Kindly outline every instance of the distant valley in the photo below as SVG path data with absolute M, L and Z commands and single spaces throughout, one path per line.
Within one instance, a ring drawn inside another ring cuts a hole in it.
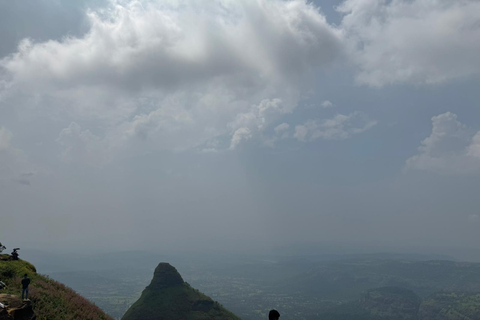
M 132 252 L 102 256 L 79 257 L 84 265 L 67 271 L 49 273 L 53 278 L 70 286 L 95 303 L 116 319 L 120 319 L 124 313 L 138 298 L 151 279 L 153 271 L 159 261 L 169 261 L 179 270 L 185 281 L 220 303 L 244 320 L 264 320 L 269 308 L 279 308 L 284 318 L 297 319 L 327 318 L 336 319 L 352 319 L 361 315 L 371 320 L 369 312 L 379 307 L 370 308 L 390 294 L 389 288 L 395 292 L 396 288 L 404 289 L 413 300 L 420 299 L 426 303 L 420 310 L 425 314 L 435 312 L 442 312 L 443 303 L 463 305 L 468 301 L 472 309 L 478 299 L 476 293 L 480 292 L 480 264 L 428 259 L 437 257 L 381 254 L 377 255 L 352 255 L 272 256 L 267 258 L 258 256 L 199 255 L 159 255 L 142 252 Z M 393 296 L 403 301 L 403 294 Z M 366 295 L 369 290 L 371 294 L 367 304 Z

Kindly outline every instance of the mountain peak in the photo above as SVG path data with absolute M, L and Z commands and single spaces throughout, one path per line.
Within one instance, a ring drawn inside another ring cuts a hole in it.
M 185 283 L 176 268 L 167 263 L 160 263 L 155 269 L 153 278 L 149 286 L 146 287 L 141 296 L 127 311 L 121 320 L 182 320 L 186 319 L 193 320 L 241 320 L 239 318 L 224 308 L 217 302 Z
M 177 269 L 168 263 L 161 262 L 155 269 L 153 278 L 148 288 L 153 289 L 158 289 L 172 287 L 182 285 L 184 282 L 182 278 Z

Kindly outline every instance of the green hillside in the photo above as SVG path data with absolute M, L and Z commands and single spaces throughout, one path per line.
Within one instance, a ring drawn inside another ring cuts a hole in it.
M 168 263 L 160 263 L 155 270 L 153 278 L 149 286 L 146 287 L 141 296 L 124 315 L 122 320 L 227 320 L 241 320 L 238 317 L 224 308 L 217 302 L 197 290 L 192 288 L 188 283 L 185 283 L 176 269 Z
M 73 290 L 58 282 L 45 276 L 38 274 L 34 266 L 28 262 L 21 260 L 14 261 L 10 260 L 8 255 L 0 255 L 0 280 L 6 284 L 7 288 L 0 291 L 0 293 L 11 295 L 21 298 L 21 279 L 25 273 L 30 277 L 31 283 L 29 287 L 29 298 L 33 304 L 34 309 L 37 319 L 60 320 L 114 320 L 110 316 L 106 315 L 102 310 L 84 298 L 79 295 Z

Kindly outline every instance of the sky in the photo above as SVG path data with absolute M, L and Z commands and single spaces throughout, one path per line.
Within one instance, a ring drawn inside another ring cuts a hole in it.
M 300 0 L 110 0 L 24 0 L 20 1 L 0 0 L 0 241 L 8 247 L 47 248 L 59 250 L 203 250 L 251 251 L 308 244 L 332 244 L 445 251 L 476 250 L 480 241 L 480 59 L 480 2 L 473 0 L 319 0 L 311 2 Z

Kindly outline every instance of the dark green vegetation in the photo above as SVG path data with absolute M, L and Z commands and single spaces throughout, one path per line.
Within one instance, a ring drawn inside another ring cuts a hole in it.
M 155 270 L 153 278 L 149 286 L 146 287 L 141 296 L 131 307 L 126 313 L 122 319 L 127 320 L 200 320 L 239 320 L 239 318 L 221 306 L 218 302 L 214 301 L 202 293 L 192 288 L 189 284 L 185 283 L 176 269 L 167 263 L 160 263 Z
M 37 273 L 35 267 L 31 264 L 23 260 L 11 261 L 8 255 L 0 255 L 0 280 L 4 282 L 8 287 L 0 292 L 21 297 L 21 279 L 25 273 L 30 277 L 31 283 L 29 289 L 29 297 L 33 304 L 35 313 L 38 319 L 61 320 L 112 320 L 112 318 L 105 314 L 103 311 L 71 289 L 60 283 Z
M 371 318 L 386 319 L 412 320 L 417 319 L 418 312 L 421 304 L 421 299 L 412 291 L 407 289 L 395 287 L 381 287 L 383 288 L 374 289 L 367 291 L 359 304 L 363 310 L 367 311 Z
M 480 319 L 480 294 L 476 293 L 452 293 L 440 292 L 442 293 L 437 293 L 425 299 L 422 304 L 419 311 L 419 319 L 451 320 L 454 319 Z

